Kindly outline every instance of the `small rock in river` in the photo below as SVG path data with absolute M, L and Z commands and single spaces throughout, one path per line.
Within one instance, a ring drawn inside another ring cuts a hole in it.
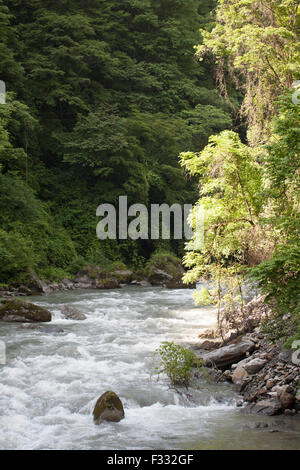
M 121 401 L 115 393 L 111 391 L 106 391 L 97 401 L 93 412 L 94 420 L 95 424 L 101 424 L 102 421 L 118 422 L 125 417 L 124 409 Z
M 62 314 L 67 318 L 73 320 L 82 321 L 86 319 L 87 317 L 76 309 L 77 308 L 70 306 L 66 305 L 61 308 L 61 310 Z

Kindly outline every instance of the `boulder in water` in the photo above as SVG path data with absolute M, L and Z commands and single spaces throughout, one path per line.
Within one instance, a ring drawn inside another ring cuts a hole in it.
M 125 416 L 124 409 L 121 401 L 115 393 L 111 391 L 106 391 L 97 401 L 93 412 L 94 422 L 97 425 L 101 424 L 101 422 L 105 421 L 114 422 L 118 422 L 122 420 Z
M 87 318 L 83 313 L 79 312 L 76 308 L 71 306 L 66 305 L 61 308 L 61 310 L 62 314 L 68 319 L 82 321 L 86 319 Z
M 11 322 L 51 322 L 51 313 L 44 308 L 31 303 L 13 299 L 6 299 L 2 301 L 2 305 L 0 308 L 0 321 Z
M 294 405 L 295 401 L 295 396 L 292 394 L 285 391 L 286 392 L 281 393 L 280 396 L 280 400 L 281 404 L 284 409 L 292 409 Z
M 255 403 L 248 404 L 242 411 L 245 414 L 252 414 L 250 413 L 258 414 L 262 414 L 270 416 L 277 415 L 282 410 L 282 406 L 279 400 L 275 399 L 265 399 L 267 400 L 262 400 Z

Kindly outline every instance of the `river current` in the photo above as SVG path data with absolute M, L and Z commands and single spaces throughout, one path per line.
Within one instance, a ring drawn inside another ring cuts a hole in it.
M 180 344 L 197 343 L 200 331 L 214 326 L 216 321 L 213 308 L 195 308 L 190 289 L 170 290 L 158 288 L 141 288 L 133 287 L 108 291 L 94 290 L 56 292 L 47 296 L 34 297 L 29 300 L 45 307 L 53 313 L 52 325 L 62 328 L 64 333 L 45 333 L 38 331 L 22 329 L 19 324 L 1 324 L 0 329 L 0 339 L 6 343 L 7 357 L 6 365 L 0 365 L 0 449 L 105 449 L 110 450 L 151 449 L 300 449 L 300 420 L 296 417 L 267 417 L 242 415 L 236 404 L 238 397 L 230 385 L 209 383 L 204 380 L 199 382 L 197 389 L 189 390 L 189 397 L 179 394 L 169 387 L 166 377 L 157 378 L 153 376 L 154 358 L 153 353 L 162 341 L 173 341 Z M 125 419 L 118 423 L 104 423 L 99 426 L 93 425 L 92 412 L 97 398 L 106 390 L 112 390 L 119 395 L 125 407 Z M 65 304 L 74 306 L 88 317 L 84 322 L 64 319 L 59 309 Z M 257 422 L 268 423 L 268 428 L 254 429 Z

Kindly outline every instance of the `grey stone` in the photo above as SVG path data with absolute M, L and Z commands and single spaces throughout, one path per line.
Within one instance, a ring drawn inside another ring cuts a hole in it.
M 70 306 L 66 305 L 61 308 L 61 310 L 62 314 L 67 318 L 72 320 L 76 320 L 81 321 L 85 320 L 87 317 L 76 309 L 77 308 Z
M 2 305 L 0 308 L 0 320 L 4 321 L 23 322 L 51 322 L 51 313 L 44 308 L 31 303 L 18 300 L 11 299 L 7 299 L 2 301 Z
M 248 362 L 243 366 L 248 373 L 250 374 L 254 374 L 258 372 L 264 367 L 267 362 L 266 360 L 258 358 L 254 358 Z
M 238 362 L 245 357 L 247 353 L 249 353 L 253 351 L 255 347 L 254 343 L 248 339 L 242 339 L 239 343 L 230 345 L 222 347 L 214 351 L 207 353 L 203 354 L 200 356 L 206 366 L 214 366 L 222 368 L 226 366 L 229 366 L 234 363 Z
M 282 406 L 279 400 L 269 399 L 265 399 L 267 400 L 262 400 L 255 403 L 248 404 L 242 411 L 245 414 L 252 414 L 250 413 L 258 414 L 262 414 L 266 415 L 271 416 L 278 414 L 282 409 Z

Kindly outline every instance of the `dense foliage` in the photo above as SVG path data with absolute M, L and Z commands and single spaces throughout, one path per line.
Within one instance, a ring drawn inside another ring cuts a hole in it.
M 184 276 L 187 283 L 205 277 L 212 281 L 212 288 L 196 292 L 196 302 L 209 304 L 217 302 L 219 307 L 227 303 L 231 308 L 233 303 L 243 305 L 242 284 L 246 277 L 255 280 L 262 293 L 266 294 L 266 301 L 271 305 L 274 316 L 267 327 L 273 339 L 290 336 L 300 322 L 300 254 L 299 250 L 300 166 L 300 107 L 294 91 L 288 89 L 299 76 L 299 40 L 296 27 L 299 22 L 299 2 L 269 0 L 262 2 L 219 0 L 217 10 L 217 24 L 211 32 L 204 33 L 204 43 L 197 50 L 202 57 L 213 54 L 217 61 L 218 77 L 221 81 L 221 90 L 226 93 L 226 77 L 235 75 L 237 86 L 245 90 L 245 98 L 240 112 L 241 116 L 246 114 L 248 126 L 248 141 L 243 143 L 238 134 L 227 130 L 209 138 L 209 144 L 200 153 L 188 152 L 181 153 L 181 163 L 191 174 L 199 176 L 201 185 L 200 198 L 191 217 L 191 224 L 195 227 L 197 211 L 201 208 L 205 209 L 204 244 L 195 250 L 193 241 L 187 245 L 188 252 L 184 260 L 189 272 Z
M 156 242 L 107 241 L 101 242 L 96 238 L 96 207 L 102 203 L 117 203 L 119 195 L 128 195 L 128 203 L 193 203 L 196 197 L 196 184 L 187 179 L 178 162 L 178 154 L 187 148 L 194 150 L 204 147 L 210 135 L 231 125 L 230 107 L 214 88 L 212 64 L 199 65 L 194 57 L 194 45 L 202 39 L 198 29 L 212 24 L 213 0 L 94 0 L 82 1 L 0 0 L 0 79 L 6 82 L 8 104 L 0 106 L 0 187 L 3 210 L 1 214 L 1 267 L 0 282 L 19 282 L 32 268 L 45 278 L 56 278 L 74 273 L 85 262 L 104 263 L 119 259 L 133 265 L 137 259 L 146 258 L 158 247 Z M 174 242 L 167 248 L 179 252 L 181 243 Z

